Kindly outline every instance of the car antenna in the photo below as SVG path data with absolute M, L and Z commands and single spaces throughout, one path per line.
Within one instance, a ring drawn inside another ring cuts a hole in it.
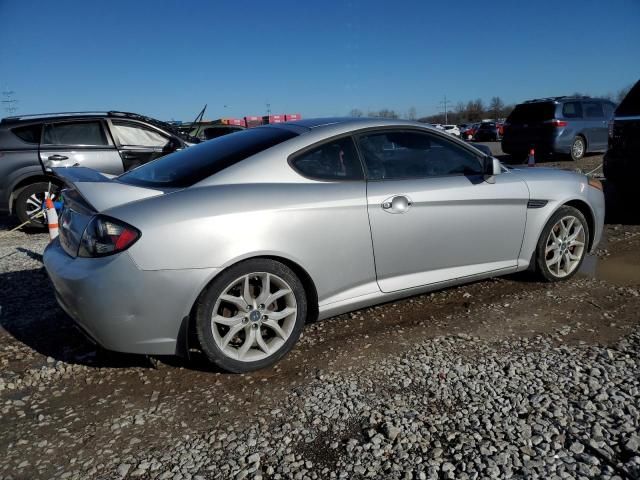
M 194 124 L 199 123 L 202 119 L 206 110 L 207 106 L 207 104 L 205 104 L 203 108 L 196 117 L 196 118 L 193 123 Z M 198 125 L 196 131 L 192 136 L 197 138 L 198 134 L 200 130 L 200 125 Z

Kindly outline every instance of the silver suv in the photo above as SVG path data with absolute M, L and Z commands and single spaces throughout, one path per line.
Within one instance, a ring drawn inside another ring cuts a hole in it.
M 59 180 L 50 175 L 51 167 L 84 166 L 104 173 L 117 175 L 162 156 L 185 147 L 191 139 L 182 135 L 170 125 L 148 117 L 131 113 L 110 111 L 106 112 L 77 112 L 9 117 L 0 120 L 0 212 L 17 215 L 21 223 L 29 221 L 32 227 L 44 227 L 43 217 L 35 217 L 41 209 L 45 194 L 48 190 L 55 197 L 60 187 Z

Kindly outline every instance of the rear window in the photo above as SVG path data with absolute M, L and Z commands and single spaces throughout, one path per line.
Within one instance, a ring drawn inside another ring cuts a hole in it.
M 526 103 L 517 105 L 514 110 L 509 116 L 509 123 L 541 122 L 552 119 L 554 118 L 555 110 L 555 105 L 551 102 L 536 102 L 534 103 Z
M 563 106 L 562 114 L 564 118 L 578 118 L 582 117 L 582 107 L 580 102 L 566 102 Z
M 283 142 L 298 135 L 286 129 L 267 127 L 257 127 L 217 138 L 185 149 L 143 165 L 118 177 L 119 181 L 127 184 L 160 188 L 186 188 L 218 172 L 251 156 Z
M 635 116 L 640 115 L 640 82 L 639 80 L 629 92 L 617 108 L 615 112 L 616 116 Z
M 45 125 L 42 143 L 48 145 L 71 145 L 94 146 L 104 146 L 108 144 L 102 125 L 99 121 L 82 121 L 80 122 L 68 122 Z
M 24 142 L 36 144 L 40 143 L 40 139 L 42 130 L 42 124 L 37 124 L 35 125 L 30 125 L 16 128 L 12 129 L 13 133 Z

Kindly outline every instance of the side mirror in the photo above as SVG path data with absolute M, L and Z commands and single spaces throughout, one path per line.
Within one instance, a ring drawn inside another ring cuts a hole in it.
M 175 152 L 176 151 L 182 148 L 182 143 L 177 139 L 175 137 L 171 137 L 165 146 L 164 146 L 162 151 L 164 155 Z
M 485 177 L 485 181 L 489 183 L 494 183 L 495 181 L 494 176 L 502 173 L 502 169 L 500 161 L 492 156 L 488 155 L 483 157 L 483 173 Z

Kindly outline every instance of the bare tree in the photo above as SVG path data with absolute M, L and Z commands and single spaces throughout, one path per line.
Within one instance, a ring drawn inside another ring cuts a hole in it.
M 493 117 L 496 121 L 501 118 L 502 118 L 503 114 L 504 107 L 504 103 L 499 96 L 495 96 L 491 99 L 489 107 L 489 111 Z
M 363 113 L 360 109 L 354 108 L 349 112 L 349 116 L 352 117 L 362 117 L 363 115 Z
M 417 115 L 416 108 L 412 106 L 411 108 L 410 106 L 407 116 L 407 118 L 412 121 L 416 119 Z
M 398 114 L 393 110 L 387 109 L 386 108 L 380 110 L 376 112 L 369 112 L 368 115 L 372 117 L 384 118 L 395 119 L 399 118 Z

